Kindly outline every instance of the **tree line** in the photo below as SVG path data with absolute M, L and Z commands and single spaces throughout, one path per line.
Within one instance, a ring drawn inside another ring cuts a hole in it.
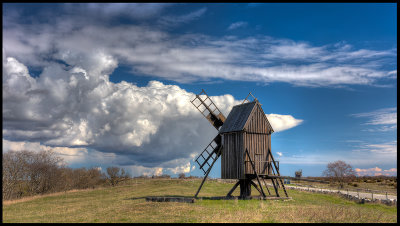
M 3 154 L 2 166 L 3 172 L 2 184 L 3 194 L 3 200 L 17 199 L 28 196 L 37 195 L 70 190 L 75 189 L 83 189 L 92 188 L 109 185 L 114 186 L 121 182 L 130 178 L 130 176 L 124 169 L 117 167 L 107 167 L 106 173 L 102 173 L 100 169 L 95 167 L 89 168 L 79 168 L 75 169 L 67 167 L 63 159 L 52 151 L 41 151 L 37 152 L 25 150 L 23 151 L 9 151 Z

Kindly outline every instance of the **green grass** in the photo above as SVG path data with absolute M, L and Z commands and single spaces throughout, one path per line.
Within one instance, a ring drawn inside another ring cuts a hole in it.
M 146 202 L 143 197 L 150 196 L 193 196 L 201 181 L 197 180 L 141 179 L 137 181 L 133 180 L 124 185 L 92 190 L 63 193 L 51 196 L 46 196 L 19 202 L 3 203 L 3 222 L 10 222 L 153 222 L 397 222 L 397 208 L 378 204 L 358 204 L 335 195 L 322 194 L 293 190 L 287 190 L 293 200 L 198 200 L 194 203 L 156 202 Z M 224 196 L 234 184 L 220 183 L 214 181 L 207 181 L 200 192 L 199 197 Z M 253 188 L 253 195 L 257 195 L 257 191 Z M 238 196 L 238 188 L 233 195 Z

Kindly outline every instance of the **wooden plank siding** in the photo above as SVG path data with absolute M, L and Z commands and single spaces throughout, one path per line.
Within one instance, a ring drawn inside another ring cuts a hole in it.
M 231 133 L 227 133 L 223 134 L 222 145 L 223 143 L 224 150 L 221 154 L 221 179 L 239 179 L 243 178 L 244 180 L 243 157 L 243 133 L 241 132 L 233 132 Z
M 269 167 L 265 167 L 267 163 L 267 161 L 271 161 L 271 157 L 268 154 L 268 148 L 270 148 L 270 135 L 266 134 L 250 133 L 244 133 L 244 146 L 243 150 L 248 150 L 251 158 L 254 161 L 257 174 L 266 175 L 270 172 Z M 246 155 L 245 164 L 245 174 L 254 174 L 254 172 L 247 156 Z
M 247 174 L 254 175 L 254 171 L 245 152 L 246 148 L 249 152 L 249 154 L 254 163 L 258 175 L 266 175 L 271 174 L 271 165 L 267 165 L 270 167 L 265 167 L 271 160 L 271 156 L 269 156 L 268 151 L 271 147 L 271 134 L 273 130 L 259 103 L 256 102 L 250 113 L 249 104 L 241 107 L 237 107 L 236 113 L 228 116 L 227 121 L 231 119 L 235 121 L 231 126 L 223 125 L 224 132 L 221 133 L 222 137 L 222 143 L 224 150 L 221 155 L 221 179 L 245 179 Z M 239 129 L 237 125 L 238 123 L 244 126 L 240 131 L 235 131 L 232 129 Z M 239 112 L 244 113 L 239 116 Z M 245 119 L 239 117 L 245 117 Z

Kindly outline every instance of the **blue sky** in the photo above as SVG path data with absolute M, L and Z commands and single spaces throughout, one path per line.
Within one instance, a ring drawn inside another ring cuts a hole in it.
M 272 136 L 272 150 L 276 159 L 280 161 L 281 174 L 293 176 L 295 170 L 302 169 L 305 176 L 320 176 L 330 161 L 343 160 L 351 164 L 360 175 L 397 174 L 397 3 L 308 3 L 166 4 L 119 3 L 101 4 L 3 4 L 3 150 L 52 149 L 63 155 L 71 167 L 106 167 L 114 164 L 127 168 L 133 175 L 166 173 L 173 175 L 183 172 L 189 175 L 203 175 L 193 161 L 217 132 L 188 101 L 203 88 L 226 116 L 233 105 L 240 103 L 250 92 L 257 97 L 276 132 Z M 220 177 L 220 163 L 218 162 L 209 176 Z

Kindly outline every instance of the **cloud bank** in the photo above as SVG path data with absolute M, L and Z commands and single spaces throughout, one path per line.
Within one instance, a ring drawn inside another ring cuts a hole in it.
M 356 168 L 355 171 L 358 176 L 378 176 L 382 175 L 387 176 L 396 176 L 397 174 L 397 170 L 396 168 L 392 168 L 387 170 L 384 170 L 378 167 L 374 167 L 376 168 L 372 168 L 364 169 Z
M 35 149 L 46 150 L 53 148 L 71 163 L 80 163 L 103 164 L 112 163 L 145 173 L 182 172 L 187 173 L 194 169 L 190 162 L 218 132 L 201 115 L 190 102 L 195 95 L 175 85 L 166 85 L 157 81 L 152 81 L 142 88 L 128 82 L 113 83 L 109 81 L 109 76 L 118 65 L 118 61 L 113 57 L 101 51 L 95 51 L 84 54 L 66 54 L 64 58 L 69 66 L 57 63 L 48 64 L 38 78 L 31 76 L 26 66 L 3 51 L 4 58 L 3 65 L 3 142 L 9 150 Z M 284 130 L 298 125 L 299 120 L 289 115 L 267 115 L 276 132 Z M 220 96 L 210 96 L 218 107 L 227 117 L 231 108 L 242 102 L 227 94 Z

